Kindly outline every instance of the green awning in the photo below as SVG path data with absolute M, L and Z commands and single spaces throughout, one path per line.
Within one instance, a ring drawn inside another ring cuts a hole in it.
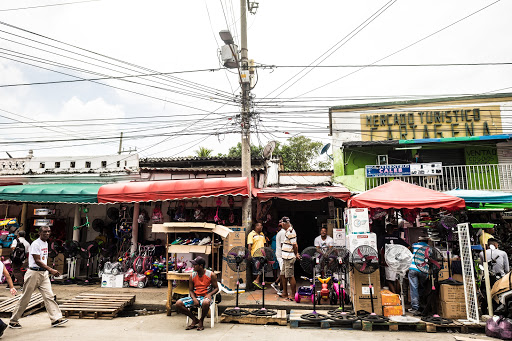
M 98 191 L 102 184 L 83 184 L 71 183 L 69 184 L 44 184 L 22 185 L 6 186 L 0 187 L 0 201 L 30 202 L 37 203 L 98 203 L 97 196 Z

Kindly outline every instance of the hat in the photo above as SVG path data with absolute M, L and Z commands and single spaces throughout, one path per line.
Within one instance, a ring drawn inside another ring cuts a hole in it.
M 280 221 L 281 222 L 287 223 L 290 222 L 290 218 L 286 216 L 283 216 Z
M 206 262 L 204 258 L 200 256 L 199 256 L 194 259 L 190 261 L 192 265 L 201 265 L 205 266 Z

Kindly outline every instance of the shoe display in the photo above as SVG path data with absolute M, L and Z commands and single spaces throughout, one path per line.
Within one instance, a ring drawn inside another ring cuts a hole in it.
M 176 240 L 171 243 L 171 245 L 178 245 L 182 240 L 181 236 L 180 238 L 179 236 Z
M 199 241 L 198 245 L 207 245 L 210 241 L 211 243 L 211 239 L 208 235 L 208 237 L 206 237 Z

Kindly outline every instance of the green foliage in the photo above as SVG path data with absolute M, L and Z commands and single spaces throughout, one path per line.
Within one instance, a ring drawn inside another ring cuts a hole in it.
M 230 148 L 226 157 L 241 158 L 242 150 L 242 146 L 240 141 L 236 146 Z M 256 146 L 251 144 L 251 157 L 255 158 L 260 157 L 262 157 L 263 147 L 261 146 Z
M 296 136 L 288 139 L 287 144 L 278 145 L 274 151 L 274 155 L 282 156 L 284 169 L 291 171 L 302 171 L 316 169 L 328 169 L 332 168 L 332 160 L 324 161 L 319 161 L 317 160 L 320 155 L 320 151 L 323 146 L 322 142 L 316 142 L 304 136 Z
M 205 147 L 200 146 L 198 150 L 194 151 L 198 157 L 208 157 L 212 156 L 212 154 L 213 150 Z

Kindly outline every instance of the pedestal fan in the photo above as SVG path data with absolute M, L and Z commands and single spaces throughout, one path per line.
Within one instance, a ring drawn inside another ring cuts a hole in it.
M 378 253 L 375 249 L 370 246 L 366 245 L 359 245 L 353 252 L 351 256 L 351 262 L 354 269 L 363 274 L 368 274 L 369 288 L 369 293 L 371 305 L 371 314 L 364 317 L 361 319 L 374 322 L 384 322 L 390 320 L 382 316 L 377 315 L 374 311 L 374 307 L 373 296 L 374 292 L 373 287 L 371 281 L 371 274 L 375 272 L 379 268 Z
M 429 246 L 423 246 L 414 253 L 414 262 L 417 268 L 422 272 L 428 274 L 432 284 L 432 290 L 427 300 L 427 306 L 430 306 L 437 310 L 437 298 L 438 296 L 436 292 L 435 281 L 435 277 L 439 273 L 443 259 L 441 252 L 437 248 Z M 433 315 L 437 319 L 443 319 L 437 315 Z
M 454 233 L 453 232 L 459 222 L 456 218 L 450 215 L 445 215 L 440 218 L 438 224 L 438 228 L 442 238 L 443 236 L 446 242 L 447 252 L 448 271 L 449 277 L 439 283 L 444 284 L 459 284 L 457 281 L 453 280 L 452 275 L 451 263 L 450 248 L 450 244 L 453 240 Z
M 317 265 L 319 265 L 323 252 L 312 246 L 313 247 L 308 247 L 302 251 L 301 255 L 300 264 L 303 269 L 308 275 L 312 276 L 311 293 L 312 294 L 313 310 L 312 312 L 301 315 L 301 318 L 312 321 L 319 321 L 324 320 L 330 318 L 326 315 L 320 314 L 316 312 L 316 288 L 315 290 Z
M 262 308 L 258 309 L 251 312 L 252 315 L 261 316 L 270 316 L 278 314 L 276 310 L 270 310 L 265 308 L 265 273 L 272 270 L 275 259 L 275 255 L 272 248 L 266 247 L 261 247 L 255 251 L 252 257 L 253 262 L 255 262 L 256 268 L 261 271 L 262 279 Z
M 345 311 L 345 303 L 347 295 L 346 296 L 345 286 L 347 282 L 350 263 L 349 264 L 350 254 L 347 248 L 343 247 L 334 247 L 329 250 L 325 256 L 326 260 L 325 264 L 327 269 L 338 276 L 337 282 L 333 282 L 333 291 L 337 293 L 337 300 L 339 303 L 339 308 L 328 311 L 329 318 L 334 320 L 348 323 L 357 321 L 359 318 L 351 312 Z
M 413 256 L 410 250 L 406 247 L 402 245 L 396 244 L 385 244 L 385 260 L 387 265 L 390 270 L 397 273 L 400 284 L 402 311 L 402 316 L 394 316 L 389 319 L 396 322 L 418 322 L 421 320 L 419 318 L 411 317 L 405 315 L 405 307 L 403 287 L 403 281 L 406 273 L 409 269 L 413 259 Z
M 236 303 L 234 308 L 231 308 L 224 311 L 225 315 L 236 316 L 240 316 L 249 315 L 251 311 L 239 308 L 239 293 L 240 275 L 240 271 L 245 271 L 247 266 L 247 261 L 250 255 L 250 253 L 248 249 L 242 246 L 236 246 L 231 249 L 228 253 L 226 261 L 230 269 L 237 272 L 236 295 Z

